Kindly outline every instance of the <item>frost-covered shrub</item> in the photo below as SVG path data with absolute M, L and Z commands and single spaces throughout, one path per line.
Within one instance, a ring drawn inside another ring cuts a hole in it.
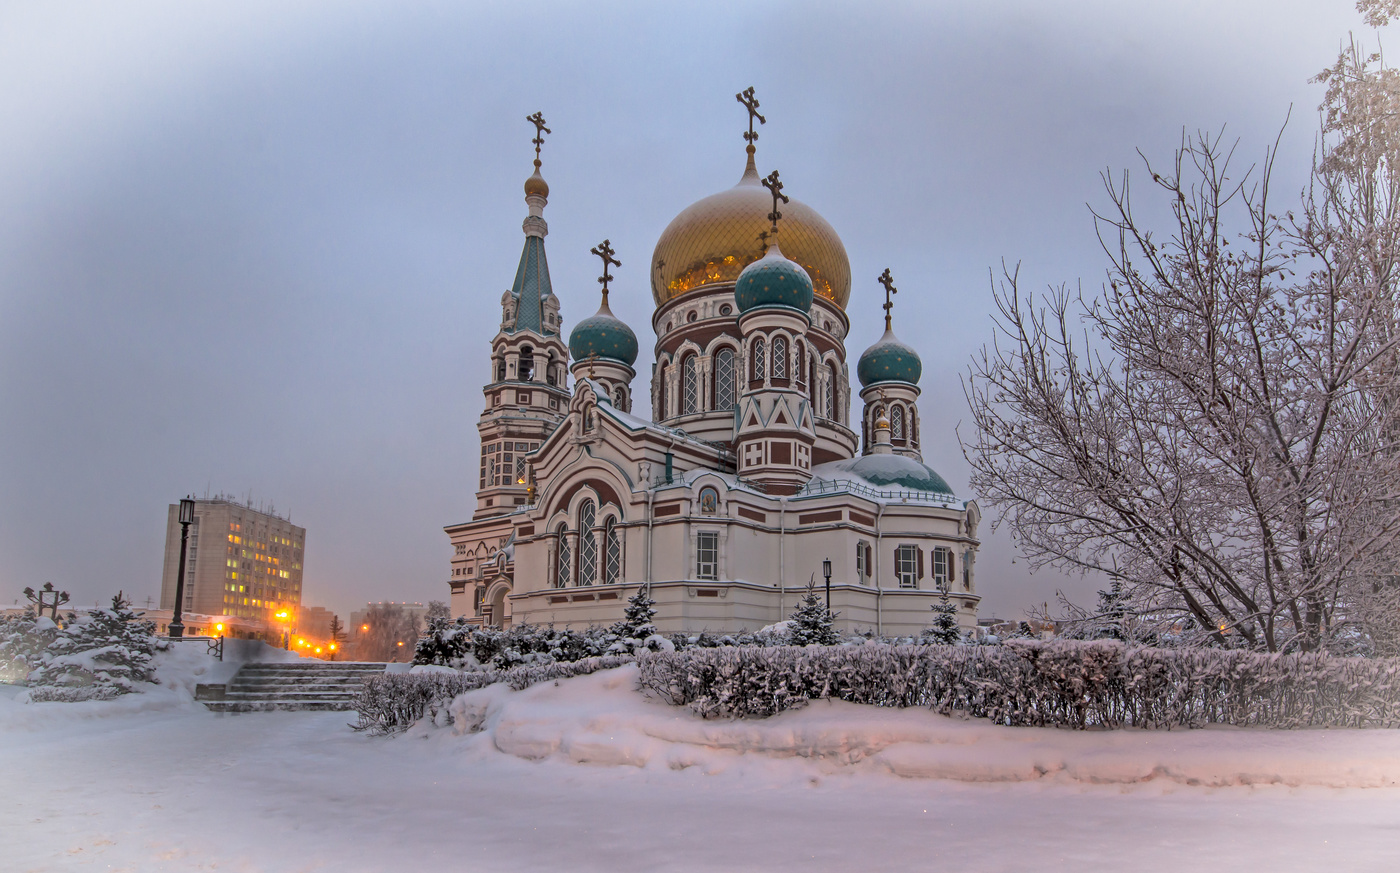
M 928 706 L 942 713 L 962 713 L 1007 725 L 1164 728 L 1216 724 L 1281 727 L 1400 727 L 1400 660 L 1337 658 L 1315 654 L 1273 655 L 1237 651 L 1135 647 L 1118 642 L 1012 641 L 1000 646 L 893 646 L 880 644 L 816 648 L 692 648 L 681 653 L 645 655 L 640 661 L 640 684 L 672 704 L 687 705 L 703 716 L 764 717 L 823 697 L 893 707 Z
M 154 635 L 155 625 L 153 621 L 139 619 L 119 592 L 113 599 L 111 608 L 94 610 L 58 632 L 41 654 L 39 666 L 29 675 L 30 701 L 71 701 L 93 699 L 109 699 L 135 690 L 136 683 L 150 681 L 156 671 L 152 656 L 160 644 Z
M 435 619 L 430 621 L 427 633 L 418 641 L 413 664 L 431 664 L 464 669 L 507 669 L 521 665 L 571 662 L 607 654 L 619 640 L 611 630 L 593 627 L 580 631 L 520 623 L 505 630 L 478 628 L 462 620 Z
M 58 625 L 51 619 L 45 616 L 36 617 L 31 611 L 16 615 L 0 617 L 0 682 L 11 683 L 23 683 L 32 671 L 40 665 L 43 652 L 59 633 Z
M 376 675 L 367 679 L 353 703 L 359 719 L 351 728 L 379 735 L 403 731 L 422 718 L 445 708 L 457 695 L 503 681 L 513 689 L 520 690 L 540 682 L 588 674 L 634 662 L 634 657 L 611 655 L 568 662 L 532 664 L 505 670 L 484 669 L 452 673 L 444 672 Z

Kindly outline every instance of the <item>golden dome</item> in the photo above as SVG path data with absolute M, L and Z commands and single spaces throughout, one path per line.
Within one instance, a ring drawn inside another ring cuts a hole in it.
M 736 281 L 745 266 L 763 257 L 767 247 L 759 235 L 771 228 L 772 197 L 760 182 L 751 154 L 744 175 L 735 187 L 700 200 L 681 212 L 666 228 L 655 247 L 652 263 L 652 291 L 657 306 L 699 287 Z M 795 199 L 780 206 L 779 241 L 784 255 L 802 266 L 811 277 L 815 295 L 832 301 L 844 309 L 850 294 L 850 266 L 844 246 L 834 230 L 816 211 Z
M 540 163 L 536 161 L 534 173 L 527 179 L 524 185 L 524 191 L 527 196 L 534 195 L 538 195 L 547 198 L 549 193 L 549 187 L 543 178 L 540 173 Z

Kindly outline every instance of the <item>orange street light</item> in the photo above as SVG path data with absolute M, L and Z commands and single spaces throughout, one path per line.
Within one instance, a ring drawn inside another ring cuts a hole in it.
M 364 623 L 361 627 L 362 632 L 367 632 L 369 629 L 369 625 Z

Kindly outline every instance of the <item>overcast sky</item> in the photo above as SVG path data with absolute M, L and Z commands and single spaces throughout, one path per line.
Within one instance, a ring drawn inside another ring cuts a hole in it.
M 925 459 L 967 497 L 967 469 L 954 428 L 969 418 L 958 377 L 990 334 L 988 270 L 1003 259 L 1020 262 L 1024 288 L 1079 281 L 1097 290 L 1105 271 L 1087 205 L 1105 205 L 1100 171 L 1142 168 L 1136 149 L 1165 162 L 1184 131 L 1225 129 L 1245 166 L 1261 157 L 1289 113 L 1274 190 L 1298 192 L 1313 154 L 1320 89 L 1308 79 L 1330 62 L 1349 31 L 1374 41 L 1348 0 L 837 3 L 364 3 L 322 2 L 0 4 L 0 573 L 0 603 L 22 602 L 21 588 L 51 580 L 86 605 L 123 589 L 139 603 L 158 595 L 167 504 L 185 494 L 224 491 L 271 503 L 307 529 L 304 602 L 345 613 L 369 600 L 446 600 L 450 548 L 442 527 L 470 517 L 489 342 L 521 251 L 522 183 L 531 169 L 529 112 L 543 111 L 553 131 L 545 148 L 551 276 L 568 326 L 597 309 L 595 243 L 609 237 L 622 260 L 611 303 L 643 340 L 636 389 L 643 405 L 653 337 L 645 266 L 662 228 L 686 205 L 738 181 L 746 116 L 733 94 L 754 85 L 768 120 L 757 146 L 760 172 L 780 169 L 788 191 L 822 213 L 843 238 L 853 269 L 851 361 L 880 334 L 878 273 L 889 266 L 898 282 L 897 330 L 922 353 Z M 984 616 L 1016 617 L 1061 589 L 1090 601 L 1097 581 L 1027 571 L 1003 535 L 986 537 L 978 565 Z

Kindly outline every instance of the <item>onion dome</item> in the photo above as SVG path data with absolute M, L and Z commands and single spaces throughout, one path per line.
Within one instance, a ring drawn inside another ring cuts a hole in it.
M 734 282 L 744 268 L 764 256 L 759 243 L 760 233 L 770 228 L 771 194 L 761 184 L 751 152 L 744 175 L 735 187 L 703 199 L 683 210 L 664 230 L 652 255 L 652 293 L 657 306 L 697 288 Z M 850 265 L 844 246 L 833 228 L 817 212 L 794 198 L 782 206 L 782 237 L 785 253 L 808 274 L 814 293 L 844 308 L 849 300 L 851 281 Z
M 857 367 L 857 374 L 862 387 L 885 382 L 901 382 L 917 385 L 922 371 L 922 362 L 915 350 L 898 339 L 888 326 L 883 336 L 860 356 Z
M 547 199 L 549 192 L 549 187 L 540 172 L 540 162 L 536 160 L 534 173 L 528 178 L 524 184 L 524 192 L 526 196 L 537 195 Z
M 746 312 L 756 308 L 775 306 L 787 307 L 806 313 L 810 310 L 814 297 L 813 284 L 809 275 L 800 265 L 784 256 L 777 243 L 772 243 L 764 257 L 742 269 L 735 286 L 735 300 L 740 312 Z
M 622 362 L 631 368 L 638 355 L 638 342 L 635 334 L 626 324 L 615 316 L 604 299 L 597 313 L 577 323 L 570 334 L 569 345 L 571 357 L 576 361 L 584 361 L 592 357 Z

